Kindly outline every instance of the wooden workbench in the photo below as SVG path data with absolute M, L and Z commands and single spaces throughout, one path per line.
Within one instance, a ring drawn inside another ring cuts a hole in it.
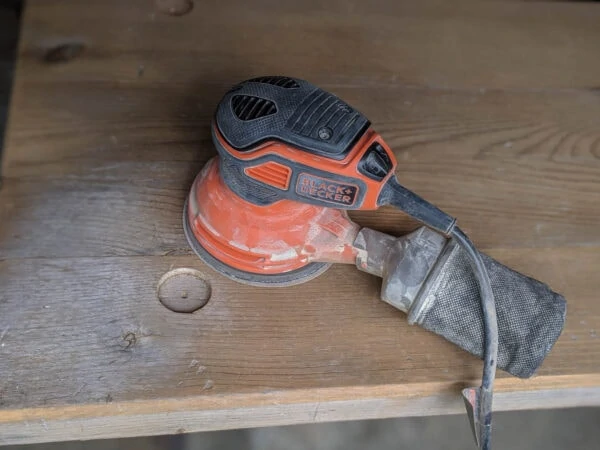
M 304 78 L 331 90 L 365 113 L 396 152 L 401 182 L 457 217 L 478 247 L 507 265 L 547 282 L 568 299 L 567 327 L 536 378 L 523 381 L 498 373 L 496 410 L 600 405 L 600 63 L 600 7 L 590 3 L 347 1 L 309 2 L 200 0 L 187 15 L 165 15 L 150 1 L 28 1 L 25 9 L 4 159 L 4 179 L 0 194 L 0 444 L 156 434 L 333 420 L 463 412 L 460 388 L 479 383 L 481 362 L 435 335 L 407 324 L 404 315 L 378 300 L 379 280 L 350 267 L 335 266 L 320 278 L 298 287 L 270 290 L 236 284 L 203 265 L 188 247 L 181 226 L 182 205 L 194 176 L 213 154 L 209 130 L 211 115 L 222 94 L 237 81 L 264 74 L 287 74 Z M 212 289 L 208 305 L 192 314 L 172 313 L 157 300 L 157 284 L 166 271 L 184 267 L 198 270 Z M 353 215 L 360 223 L 399 235 L 417 226 L 396 211 Z

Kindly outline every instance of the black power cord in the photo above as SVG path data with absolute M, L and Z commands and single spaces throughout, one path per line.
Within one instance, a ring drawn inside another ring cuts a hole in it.
M 381 191 L 378 201 L 381 205 L 388 204 L 396 207 L 428 226 L 454 239 L 468 254 L 471 266 L 479 285 L 484 326 L 484 364 L 481 387 L 477 388 L 470 388 L 463 390 L 463 396 L 466 402 L 467 410 L 478 447 L 482 450 L 491 450 L 491 432 L 493 388 L 497 364 L 498 346 L 498 330 L 494 295 L 491 286 L 489 275 L 480 254 L 465 233 L 456 226 L 456 220 L 399 183 L 396 177 L 392 176 Z
M 491 432 L 493 388 L 497 364 L 498 346 L 498 329 L 494 295 L 492 291 L 489 275 L 480 254 L 469 239 L 460 228 L 454 227 L 450 234 L 467 253 L 474 273 L 478 281 L 481 297 L 481 301 L 484 323 L 484 365 L 481 385 L 478 392 L 470 388 L 462 392 L 468 405 L 475 409 L 469 414 L 472 419 L 472 426 L 478 446 L 482 450 L 491 450 Z M 473 403 L 469 401 L 470 392 L 476 392 Z

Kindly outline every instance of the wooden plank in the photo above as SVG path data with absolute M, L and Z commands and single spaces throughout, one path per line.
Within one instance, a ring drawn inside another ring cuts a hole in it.
M 269 395 L 270 399 L 259 405 L 238 407 L 233 410 L 228 406 L 223 409 L 212 409 L 198 402 L 196 397 L 185 403 L 169 404 L 154 402 L 148 409 L 136 408 L 134 404 L 101 405 L 89 412 L 89 416 L 61 419 L 51 414 L 27 411 L 25 424 L 16 421 L 4 424 L 0 444 L 43 442 L 129 436 L 146 436 L 241 428 L 297 424 L 298 418 L 304 423 L 314 423 L 395 417 L 408 417 L 426 415 L 459 414 L 464 412 L 464 404 L 456 392 L 432 397 L 408 398 L 406 392 L 397 396 L 387 386 L 378 399 L 372 392 L 368 399 L 358 398 L 351 400 L 307 401 L 316 391 L 299 392 L 304 398 L 302 403 L 291 402 L 289 398 L 280 398 L 276 395 Z M 600 396 L 600 388 L 577 388 L 562 390 L 539 390 L 500 392 L 495 395 L 494 402 L 496 411 L 546 407 L 560 408 L 572 406 L 575 401 L 579 407 L 597 406 Z M 113 416 L 117 416 L 118 427 Z M 150 409 L 155 412 L 148 415 Z
M 273 413 L 266 410 L 262 416 L 253 408 L 238 418 L 234 413 L 250 399 L 267 402 L 274 391 L 283 404 L 309 397 L 294 394 L 297 390 L 320 392 L 323 404 L 348 398 L 376 399 L 375 405 L 395 392 L 406 400 L 385 414 L 414 414 L 418 405 L 430 405 L 420 413 L 457 412 L 456 402 L 447 397 L 477 379 L 481 362 L 436 336 L 406 324 L 403 315 L 377 299 L 378 280 L 348 267 L 335 267 L 314 282 L 285 290 L 284 296 L 267 289 L 241 287 L 204 267 L 192 256 L 154 257 L 23 259 L 3 262 L 0 268 L 2 331 L 0 373 L 4 373 L 1 391 L 0 429 L 11 435 L 21 422 L 22 443 L 46 438 L 27 428 L 29 409 L 38 408 L 45 421 L 76 419 L 86 405 L 116 404 L 104 413 L 108 415 L 123 403 L 146 399 L 149 414 L 162 399 L 196 399 L 198 410 L 204 410 L 211 401 L 233 414 L 229 427 L 252 425 L 249 416 L 263 417 L 265 425 Z M 570 306 L 566 329 L 536 379 L 525 381 L 500 374 L 502 391 L 542 389 L 559 391 L 562 406 L 578 406 L 580 396 L 569 396 L 570 390 L 588 386 L 589 402 L 598 402 L 600 348 L 595 330 L 600 329 L 600 308 L 595 300 L 600 282 L 594 279 L 600 256 L 596 249 L 512 250 L 493 255 L 518 267 L 526 253 L 542 278 L 561 272 L 554 285 L 570 299 L 576 291 L 579 301 Z M 161 306 L 156 297 L 156 283 L 164 272 L 174 267 L 200 268 L 211 285 L 213 294 L 207 306 L 193 314 L 176 314 Z M 95 438 L 109 418 L 100 421 L 96 430 L 91 412 L 86 428 Z M 529 406 L 552 406 L 553 397 L 539 396 Z M 112 433 L 129 434 L 129 426 L 116 420 Z M 304 413 L 285 417 L 286 423 L 306 421 Z M 407 407 L 406 398 L 426 399 Z M 517 395 L 515 404 L 505 403 L 505 408 L 519 407 Z M 363 414 L 376 416 L 379 408 Z M 341 409 L 337 418 L 349 417 Z
M 335 0 L 324 3 L 317 0 L 302 2 L 261 0 L 248 7 L 237 0 L 197 2 L 191 13 L 176 18 L 157 12 L 152 3 L 141 0 L 127 2 L 94 0 L 81 5 L 58 6 L 54 1 L 39 1 L 28 12 L 27 20 L 36 25 L 27 29 L 22 37 L 26 56 L 38 62 L 48 46 L 76 41 L 86 45 L 86 64 L 77 71 L 89 82 L 115 82 L 142 80 L 162 89 L 173 83 L 196 83 L 197 90 L 209 83 L 226 87 L 252 74 L 287 72 L 321 83 L 334 82 L 362 86 L 370 84 L 404 84 L 437 88 L 597 88 L 600 65 L 596 57 L 600 12 L 593 5 L 558 3 L 540 5 L 515 2 L 486 2 L 430 0 L 422 2 L 376 0 L 369 2 Z M 82 79 L 65 66 L 57 65 L 47 73 L 30 74 L 34 79 L 73 82 Z
M 472 92 L 445 92 L 399 88 L 337 88 L 335 92 L 364 109 L 396 152 L 399 162 L 398 174 L 403 183 L 456 216 L 481 249 L 509 246 L 537 247 L 599 244 L 598 232 L 600 192 L 600 96 L 585 92 L 552 93 Z M 160 108 L 160 100 L 186 97 L 186 89 L 179 89 L 158 95 L 154 89 L 128 88 L 139 97 L 139 108 L 154 111 L 154 117 L 126 121 L 132 107 L 121 110 L 118 106 L 102 121 L 97 117 L 83 119 L 93 130 L 89 133 L 68 135 L 71 125 L 48 113 L 35 122 L 36 98 L 47 96 L 57 105 L 73 89 L 67 85 L 55 88 L 30 86 L 11 132 L 12 152 L 6 163 L 7 178 L 0 206 L 0 217 L 6 225 L 0 229 L 0 251 L 8 257 L 51 257 L 181 253 L 189 252 L 180 228 L 180 211 L 190 182 L 214 151 L 210 139 L 210 113 L 196 115 L 191 111 L 177 124 L 178 116 Z M 404 233 L 416 225 L 392 209 L 354 215 L 362 224 L 393 233 Z M 121 88 L 103 85 L 74 90 L 77 98 L 113 98 Z M 57 204 L 51 200 L 57 195 L 69 200 Z M 70 234 L 61 232 L 68 222 Z M 110 227 L 111 234 L 99 232 Z M 76 116 L 77 108 L 68 113 Z
M 478 246 L 507 265 L 548 282 L 569 300 L 566 329 L 535 379 L 524 381 L 500 374 L 497 409 L 600 405 L 600 307 L 598 303 L 600 255 L 600 112 L 598 47 L 600 10 L 584 4 L 397 2 L 254 2 L 250 12 L 234 0 L 197 2 L 191 14 L 175 18 L 155 12 L 152 2 L 89 1 L 85 2 L 27 2 L 7 140 L 0 217 L 0 444 L 125 436 L 319 421 L 460 412 L 459 388 L 477 382 L 482 363 L 438 337 L 406 323 L 404 315 L 378 300 L 379 280 L 348 267 L 335 267 L 309 284 L 285 289 L 261 289 L 235 284 L 203 265 L 188 249 L 181 228 L 181 208 L 192 179 L 213 152 L 208 128 L 217 100 L 235 81 L 264 73 L 290 73 L 323 85 L 365 112 L 394 149 L 401 164 L 397 172 L 405 184 L 457 216 Z M 157 282 L 164 273 L 179 266 L 198 269 L 213 289 L 209 303 L 194 314 L 175 314 L 157 300 Z M 399 213 L 389 210 L 354 215 L 361 224 L 401 234 L 416 226 Z M 51 64 L 43 57 L 49 49 L 65 58 Z M 55 50 L 58 45 L 83 45 L 82 51 Z

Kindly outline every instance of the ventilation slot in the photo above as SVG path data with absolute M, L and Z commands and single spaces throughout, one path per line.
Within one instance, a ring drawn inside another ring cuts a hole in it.
M 249 167 L 244 169 L 245 173 L 249 176 L 264 183 L 283 190 L 288 190 L 291 173 L 290 168 L 281 164 L 271 161 L 258 166 Z
M 277 110 L 275 103 L 266 99 L 252 96 L 242 95 L 235 95 L 232 99 L 232 105 L 235 115 L 240 119 L 244 121 L 252 120 L 274 114 Z
M 259 83 L 269 84 L 281 87 L 288 89 L 295 88 L 300 88 L 299 84 L 293 79 L 288 77 L 280 76 L 268 76 L 264 77 L 258 77 L 247 81 Z

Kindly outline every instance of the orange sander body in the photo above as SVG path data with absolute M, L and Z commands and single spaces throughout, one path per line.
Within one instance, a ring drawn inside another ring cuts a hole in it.
M 345 211 L 287 200 L 282 200 L 270 205 L 258 206 L 248 202 L 234 194 L 220 176 L 219 161 L 216 157 L 207 164 L 194 183 L 185 213 L 186 233 L 196 252 L 210 265 L 231 278 L 249 284 L 260 284 L 286 286 L 302 283 L 322 273 L 334 262 L 355 264 L 357 251 L 353 244 L 359 231 L 359 226 L 350 220 Z
M 516 376 L 530 377 L 539 366 L 562 330 L 566 308 L 564 298 L 539 282 L 513 271 L 476 250 L 452 217 L 401 185 L 395 175 L 396 160 L 390 148 L 373 129 L 365 116 L 335 96 L 303 80 L 287 77 L 275 76 L 251 79 L 235 86 L 226 94 L 218 106 L 212 126 L 213 141 L 219 155 L 208 163 L 193 183 L 184 211 L 184 229 L 190 245 L 203 261 L 227 277 L 252 285 L 287 286 L 307 281 L 322 273 L 333 263 L 355 264 L 359 269 L 383 278 L 381 298 L 406 313 L 409 321 L 441 335 L 466 350 L 484 359 L 482 387 L 465 389 L 463 393 L 478 446 L 483 449 L 490 446 L 492 389 L 496 365 Z M 396 237 L 358 226 L 349 219 L 346 210 L 374 210 L 383 205 L 395 206 L 427 226 L 406 236 Z
M 394 204 L 445 234 L 454 228 L 454 219 L 399 185 L 394 174 L 396 163 L 394 154 L 365 117 L 335 96 L 304 81 L 285 77 L 263 77 L 244 82 L 230 90 L 219 104 L 212 127 L 213 141 L 219 153 L 217 160 L 209 163 L 194 183 L 189 197 L 187 234 L 202 247 L 199 252 L 227 276 L 252 284 L 287 285 L 306 281 L 334 262 L 354 263 L 357 252 L 352 244 L 359 228 L 348 219 L 344 209 L 373 210 L 384 204 Z

